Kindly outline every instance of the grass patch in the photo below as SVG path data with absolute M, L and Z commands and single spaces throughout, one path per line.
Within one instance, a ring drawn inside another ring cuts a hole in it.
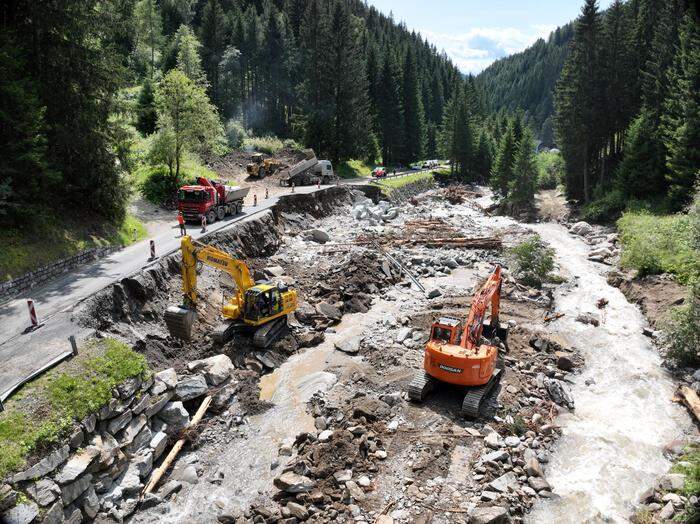
M 283 149 L 288 149 L 300 151 L 304 149 L 303 147 L 295 141 L 291 139 L 282 140 L 272 135 L 267 135 L 269 136 L 244 138 L 243 141 L 242 146 L 244 150 L 252 150 L 265 153 L 271 155 L 275 155 Z
M 370 177 L 373 169 L 373 166 L 362 160 L 349 160 L 339 164 L 336 169 L 336 174 L 341 178 L 345 179 Z
M 150 372 L 144 357 L 130 349 L 126 344 L 113 339 L 92 340 L 81 348 L 80 355 L 21 388 L 5 405 L 5 411 L 0 414 L 0 479 L 12 472 L 24 468 L 27 459 L 33 452 L 47 449 L 62 438 L 75 422 L 96 411 L 110 400 L 113 388 L 128 378 L 138 376 L 147 376 Z
M 47 216 L 41 223 L 41 229 L 10 229 L 3 233 L 3 248 L 0 252 L 0 280 L 10 280 L 58 260 L 72 256 L 84 250 L 96 247 L 104 247 L 112 245 L 125 246 L 146 237 L 146 229 L 140 221 L 129 214 L 120 226 L 107 223 L 96 224 L 76 218 L 64 219 L 54 216 Z
M 433 172 L 419 172 L 396 178 L 386 179 L 380 179 L 379 182 L 381 186 L 387 188 L 388 192 L 416 182 L 422 180 L 433 179 Z
M 662 216 L 657 216 L 644 212 L 627 212 L 617 222 L 622 245 L 621 266 L 636 269 L 641 276 L 652 274 L 667 273 L 674 274 L 680 283 L 686 284 L 700 276 L 700 258 L 694 246 L 694 230 L 691 216 L 682 214 Z

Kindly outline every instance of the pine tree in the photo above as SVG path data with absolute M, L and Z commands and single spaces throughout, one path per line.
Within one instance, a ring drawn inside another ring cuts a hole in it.
M 155 98 L 153 86 L 151 81 L 148 77 L 142 85 L 139 95 L 137 105 L 137 129 L 144 135 L 150 135 L 155 131 L 157 122 L 157 114 L 155 106 Z
M 211 96 L 215 103 L 220 104 L 221 102 L 219 67 L 225 47 L 226 35 L 228 30 L 226 18 L 219 0 L 208 0 L 204 8 L 202 15 L 202 23 L 200 29 L 201 52 L 203 67 L 209 82 Z
M 178 30 L 175 39 L 177 43 L 177 68 L 185 74 L 191 80 L 200 85 L 206 85 L 206 79 L 202 67 L 200 55 L 201 44 L 189 26 L 183 25 Z
M 401 75 L 395 58 L 391 52 L 386 52 L 380 76 L 379 89 L 379 105 L 378 110 L 380 143 L 383 161 L 386 166 L 396 165 L 405 155 L 405 137 L 404 116 L 400 90 L 400 81 Z
M 424 110 L 420 90 L 419 75 L 414 55 L 410 47 L 406 55 L 403 76 L 403 103 L 405 119 L 406 153 L 402 163 L 409 164 L 417 160 L 424 158 L 426 137 L 425 118 Z
M 156 0 L 139 0 L 136 4 L 134 10 L 134 15 L 136 23 L 137 44 L 136 42 L 137 53 L 146 58 L 149 66 L 149 77 L 153 79 L 160 46 L 162 42 L 162 20 L 160 11 Z
M 488 180 L 492 169 L 493 159 L 493 152 L 491 139 L 488 133 L 485 129 L 482 129 L 479 135 L 476 148 L 475 173 L 478 180 L 482 182 Z
M 700 32 L 697 22 L 691 13 L 686 13 L 680 31 L 680 45 L 669 75 L 668 97 L 665 102 L 662 118 L 664 143 L 666 147 L 668 171 L 667 178 L 670 185 L 669 198 L 675 207 L 679 208 L 691 200 L 693 187 L 698 182 L 700 175 Z
M 513 164 L 513 178 L 509 183 L 508 200 L 512 202 L 523 203 L 532 203 L 536 189 L 537 177 L 538 173 L 535 158 L 535 146 L 532 131 L 526 126 L 522 132 L 521 140 L 519 141 Z
M 490 185 L 493 190 L 503 195 L 507 195 L 509 186 L 513 178 L 513 169 L 516 151 L 517 151 L 517 144 L 515 136 L 515 129 L 516 125 L 515 120 L 511 120 L 500 140 L 496 153 L 490 180 Z

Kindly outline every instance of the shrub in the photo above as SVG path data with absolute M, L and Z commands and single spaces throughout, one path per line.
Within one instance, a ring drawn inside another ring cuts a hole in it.
M 564 174 L 564 161 L 559 153 L 547 152 L 541 152 L 536 157 L 536 161 L 538 172 L 537 187 L 540 189 L 555 189 L 558 185 L 563 184 Z
M 644 212 L 626 212 L 618 222 L 618 227 L 622 245 L 621 266 L 636 269 L 641 276 L 666 272 L 674 274 L 681 283 L 685 284 L 700 276 L 700 260 L 694 245 L 694 229 L 691 216 L 682 214 L 663 216 L 657 216 Z
M 546 281 L 550 279 L 549 273 L 554 269 L 554 250 L 546 246 L 539 236 L 536 235 L 510 249 L 508 255 L 512 263 L 512 274 L 517 280 L 526 285 L 539 288 Z
M 684 305 L 674 308 L 663 326 L 663 336 L 662 341 L 667 357 L 680 366 L 691 366 L 696 367 L 700 366 L 700 279 L 693 282 L 690 286 L 687 300 Z
M 243 148 L 246 150 L 252 150 L 262 152 L 267 154 L 274 155 L 285 147 L 284 142 L 278 138 L 272 135 L 261 137 L 251 137 L 243 139 Z
M 153 203 L 159 205 L 165 204 L 173 198 L 174 194 L 186 178 L 182 173 L 179 179 L 172 177 L 167 167 L 163 166 L 142 166 L 138 171 L 137 176 L 141 181 L 139 189 L 144 198 Z
M 627 206 L 628 201 L 623 191 L 619 189 L 608 189 L 601 195 L 585 205 L 582 210 L 581 216 L 583 220 L 596 223 L 604 223 L 613 221 L 618 219 Z
M 305 148 L 300 144 L 292 139 L 285 139 L 283 142 L 283 147 L 290 150 L 297 151 L 301 151 Z
M 227 121 L 225 128 L 225 133 L 229 147 L 239 149 L 248 135 L 241 120 L 231 119 Z

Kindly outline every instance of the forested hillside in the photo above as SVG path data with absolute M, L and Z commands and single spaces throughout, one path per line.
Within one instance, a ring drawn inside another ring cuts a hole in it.
M 596 213 L 602 216 L 623 209 L 633 200 L 652 201 L 668 210 L 678 210 L 691 201 L 700 170 L 700 37 L 697 11 L 683 0 L 651 0 L 615 1 L 604 14 L 599 13 L 596 0 L 586 0 L 576 25 L 570 53 L 556 88 L 555 101 L 555 135 L 566 165 L 566 186 L 569 197 L 586 202 L 598 199 Z
M 569 53 L 569 46 L 574 30 L 574 23 L 569 23 L 553 31 L 547 40 L 540 39 L 526 50 L 496 61 L 477 76 L 476 83 L 484 93 L 488 109 L 493 112 L 504 110 L 509 112 L 524 111 L 526 121 L 533 129 L 540 140 L 550 147 L 554 145 L 553 121 L 554 107 L 554 88 Z

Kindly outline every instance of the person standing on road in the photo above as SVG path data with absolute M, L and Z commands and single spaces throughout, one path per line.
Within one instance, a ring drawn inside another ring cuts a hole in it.
M 187 233 L 186 230 L 185 222 L 184 217 L 181 211 L 178 214 L 177 218 L 179 226 L 180 232 L 180 236 L 186 236 Z

